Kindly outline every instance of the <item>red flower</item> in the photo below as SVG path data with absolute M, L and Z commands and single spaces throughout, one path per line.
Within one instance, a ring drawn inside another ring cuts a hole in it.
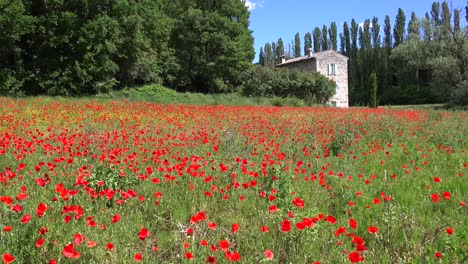
M 291 230 L 291 222 L 287 219 L 286 219 L 282 221 L 281 224 L 281 230 L 284 232 L 290 232 Z
M 186 252 L 184 256 L 185 259 L 193 260 L 194 258 L 193 254 L 190 252 Z
M 364 258 L 357 252 L 351 252 L 348 256 L 350 261 L 353 263 L 360 262 L 364 260 Z
M 336 223 L 336 219 L 332 216 L 330 215 L 326 217 L 325 220 L 326 221 L 330 223 L 330 224 L 334 224 Z
M 112 251 L 114 248 L 114 244 L 110 243 L 108 243 L 107 242 L 106 247 L 109 251 Z
M 453 233 L 453 229 L 451 227 L 447 227 L 446 230 L 447 234 L 452 235 Z
M 7 226 L 5 227 L 4 227 L 3 231 L 6 232 L 10 232 L 12 230 L 12 226 Z
M 227 251 L 229 247 L 229 242 L 225 240 L 220 240 L 222 241 L 219 241 L 218 245 L 221 250 L 223 251 Z
M 64 248 L 62 252 L 63 255 L 68 258 L 79 258 L 81 257 L 80 253 L 76 252 L 74 248 L 74 244 L 72 243 L 71 243 L 64 247 Z
M 269 231 L 269 227 L 267 226 L 261 226 L 260 231 L 266 233 L 270 232 Z
M 140 262 L 141 262 L 142 258 L 142 254 L 140 253 L 136 253 L 134 256 L 135 261 Z
M 78 233 L 74 235 L 74 241 L 77 246 L 81 246 L 80 245 L 84 239 L 83 235 L 80 233 Z
M 436 256 L 434 257 L 438 259 L 442 257 L 442 253 L 438 252 L 436 252 L 434 256 Z
M 2 260 L 4 264 L 8 264 L 12 263 L 15 259 L 15 257 L 7 253 L 4 253 L 2 256 Z
M 44 214 L 47 209 L 47 205 L 43 203 L 39 203 L 39 204 L 36 210 L 36 215 L 39 217 L 37 218 L 42 218 Z
M 238 262 L 236 261 L 240 260 L 240 254 L 237 252 L 232 252 L 226 251 L 225 253 L 225 257 L 226 259 L 231 261 L 234 262 Z
M 269 211 L 270 213 L 277 212 L 278 212 L 278 209 L 276 205 L 273 205 L 269 206 Z
M 265 257 L 269 260 L 272 260 L 274 256 L 273 255 L 272 251 L 268 249 L 264 251 L 264 253 Z
M 440 198 L 438 194 L 432 194 L 431 197 L 433 203 L 437 203 L 438 202 Z
M 236 223 L 234 223 L 233 225 L 232 223 L 232 227 L 231 231 L 232 233 L 236 233 L 239 229 L 240 225 Z
M 304 201 L 298 197 L 297 197 L 293 199 L 293 205 L 298 206 L 296 207 L 303 208 L 304 206 Z
M 142 228 L 138 234 L 139 239 L 143 241 L 144 239 L 145 241 L 146 237 L 150 236 L 150 232 L 145 228 Z
M 451 193 L 446 191 L 447 192 L 443 192 L 443 194 L 442 194 L 444 198 L 444 199 L 449 200 L 451 197 Z
M 358 228 L 357 227 L 357 221 L 354 219 L 349 219 L 349 226 L 354 229 Z
M 215 258 L 217 257 L 212 256 L 208 256 L 206 259 L 206 263 L 213 264 L 215 264 L 217 259 Z
M 369 226 L 368 228 L 368 232 L 371 233 L 377 233 L 378 229 L 377 227 L 373 226 Z
M 36 241 L 35 246 L 38 248 L 40 248 L 44 242 L 46 240 L 44 238 L 40 238 Z
M 32 217 L 28 214 L 27 214 L 23 216 L 21 220 L 22 225 L 23 224 L 27 224 L 26 223 L 30 222 L 31 218 Z
M 114 223 L 118 222 L 121 218 L 119 214 L 115 214 L 112 218 L 112 223 Z

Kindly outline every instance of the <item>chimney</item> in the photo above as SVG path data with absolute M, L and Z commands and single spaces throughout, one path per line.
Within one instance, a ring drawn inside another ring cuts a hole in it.
M 312 57 L 314 52 L 312 48 L 309 48 L 307 54 L 308 57 Z
M 287 56 L 284 55 L 280 56 L 281 62 L 281 64 L 285 63 L 286 61 L 286 57 Z

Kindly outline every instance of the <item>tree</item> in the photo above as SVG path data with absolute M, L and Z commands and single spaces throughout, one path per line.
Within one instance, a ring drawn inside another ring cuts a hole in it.
M 277 42 L 277 47 L 276 45 L 277 53 L 278 61 L 275 63 L 277 64 L 281 63 L 281 56 L 284 56 L 285 54 L 284 44 L 282 38 L 279 38 Z
M 385 46 L 388 52 L 389 53 L 390 53 L 392 46 L 391 26 L 390 22 L 390 18 L 388 15 L 385 17 L 384 24 L 384 40 Z
M 313 46 L 314 52 L 320 52 L 321 50 L 321 31 L 319 27 L 315 27 L 313 34 Z
M 408 29 L 408 35 L 410 39 L 420 39 L 420 22 L 418 18 L 414 12 L 412 12 L 410 22 L 409 20 Z
M 309 51 L 312 47 L 312 36 L 310 32 L 307 32 L 304 37 L 304 54 L 307 55 Z
M 265 56 L 265 66 L 270 67 L 272 67 L 274 63 L 273 58 L 272 47 L 270 43 L 268 43 L 270 42 L 266 43 L 264 48 Z
M 374 49 L 378 50 L 380 47 L 381 38 L 380 37 L 380 26 L 377 17 L 373 17 L 372 22 L 371 35 L 372 33 L 372 42 Z
M 343 25 L 343 32 L 345 40 L 345 55 L 348 57 L 351 51 L 351 43 L 350 30 L 347 22 L 345 21 Z
M 442 4 L 441 21 L 441 28 L 442 26 L 441 33 L 441 37 L 445 39 L 450 37 L 450 34 L 452 30 L 451 19 L 451 13 L 447 2 L 445 0 Z
M 460 11 L 459 9 L 455 9 L 453 15 L 454 13 L 454 26 L 453 28 L 455 33 L 461 32 L 460 31 Z
M 374 71 L 370 76 L 369 80 L 370 94 L 369 99 L 370 97 L 369 106 L 369 107 L 373 108 L 377 108 L 378 106 L 378 99 L 377 95 L 378 89 L 377 75 Z
M 467 24 L 468 22 L 468 2 L 467 0 L 467 5 L 465 7 L 465 17 Z
M 330 48 L 335 51 L 336 51 L 338 47 L 337 42 L 337 27 L 336 22 L 332 22 L 330 26 L 329 33 L 330 42 L 331 46 Z
M 351 45 L 351 49 L 352 53 L 357 53 L 357 43 L 358 31 L 359 27 L 355 20 L 353 19 L 352 18 L 351 27 L 351 41 L 352 39 Z
M 184 89 L 189 89 L 200 92 L 213 92 L 231 90 L 238 84 L 241 73 L 249 67 L 254 57 L 253 40 L 252 33 L 249 29 L 249 23 L 250 13 L 242 1 L 234 0 L 227 0 L 223 1 L 168 1 L 175 5 L 180 5 L 174 15 L 177 24 L 172 32 L 172 39 L 180 67 L 176 85 Z M 272 57 L 271 45 L 269 50 L 264 48 L 265 54 L 269 53 L 267 65 L 271 66 L 273 62 Z
M 265 54 L 263 48 L 264 47 L 260 47 L 259 58 L 259 63 L 261 66 L 265 66 Z
M 344 54 L 345 56 L 346 54 L 346 41 L 344 33 L 340 33 L 339 38 L 340 36 L 340 53 Z
M 405 31 L 406 17 L 403 10 L 400 8 L 399 8 L 394 28 L 394 47 L 396 47 L 401 44 L 404 43 L 405 37 Z
M 301 57 L 301 49 L 300 38 L 300 34 L 298 33 L 296 33 L 294 43 L 294 57 Z
M 440 3 L 438 2 L 433 2 L 431 12 L 432 22 L 435 27 L 437 27 L 441 25 L 440 14 Z
M 326 25 L 323 25 L 322 30 L 322 35 L 321 42 L 322 50 L 325 51 L 329 49 L 329 44 L 328 35 L 328 30 Z
M 370 19 L 366 19 L 363 25 L 362 30 L 360 45 L 362 50 L 370 50 L 372 46 L 371 43 L 371 38 L 372 40 L 370 29 Z
M 425 16 L 422 21 L 423 37 L 425 41 L 431 41 L 432 39 L 433 34 L 431 21 L 429 15 L 430 14 L 426 12 Z

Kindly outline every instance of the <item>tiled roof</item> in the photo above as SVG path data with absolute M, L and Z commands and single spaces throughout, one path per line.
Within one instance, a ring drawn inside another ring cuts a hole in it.
M 347 57 L 333 50 L 326 50 L 328 51 L 324 51 L 313 53 L 312 56 L 306 56 L 298 57 L 287 60 L 283 63 L 278 64 L 275 66 L 280 66 L 288 64 L 306 60 L 311 59 L 315 59 L 331 53 L 335 53 L 339 55 L 347 58 Z

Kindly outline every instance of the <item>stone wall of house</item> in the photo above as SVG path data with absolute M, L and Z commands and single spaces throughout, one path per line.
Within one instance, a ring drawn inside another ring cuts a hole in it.
M 278 67 L 282 67 L 290 69 L 294 69 L 311 72 L 315 72 L 317 71 L 316 64 L 316 59 L 314 58 L 310 59 L 307 59 L 291 63 L 287 63 L 282 65 L 277 65 Z
M 335 95 L 330 99 L 330 104 L 345 108 L 349 107 L 348 86 L 348 59 L 338 53 L 332 52 L 326 52 L 317 56 L 317 68 L 320 73 L 325 76 L 335 81 L 337 85 L 337 90 Z M 335 64 L 335 69 L 336 75 L 328 75 L 328 64 Z

